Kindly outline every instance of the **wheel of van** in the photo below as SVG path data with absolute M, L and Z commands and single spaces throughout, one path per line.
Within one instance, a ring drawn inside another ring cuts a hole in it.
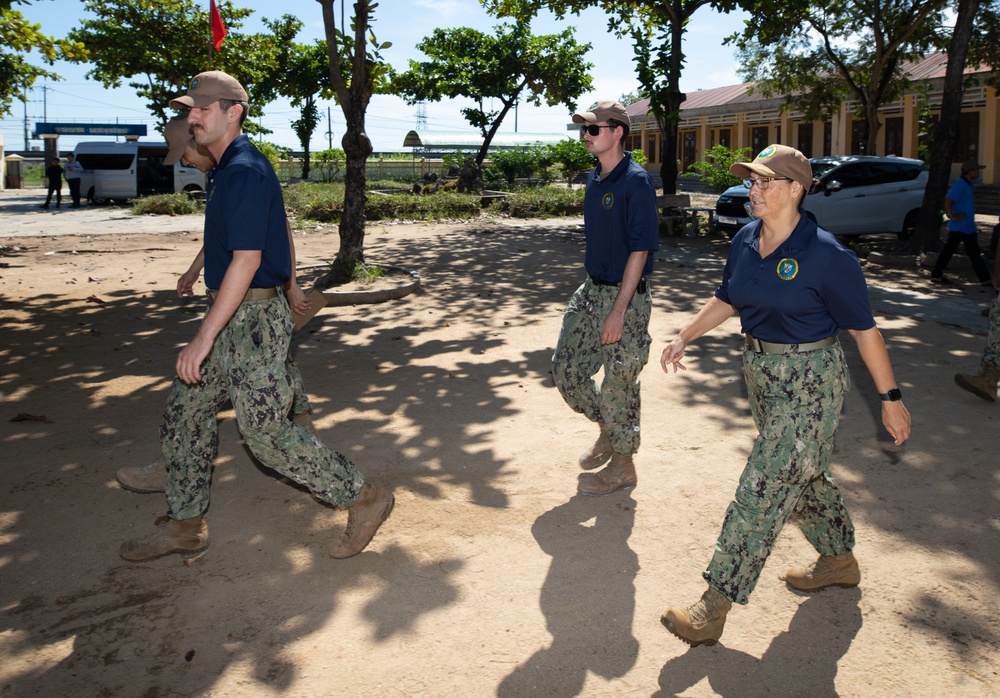
M 903 225 L 902 230 L 897 233 L 898 240 L 905 241 L 911 239 L 914 233 L 919 210 L 912 210 L 906 216 Z

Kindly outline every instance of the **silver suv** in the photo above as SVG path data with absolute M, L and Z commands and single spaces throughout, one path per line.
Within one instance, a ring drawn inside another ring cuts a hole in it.
M 813 193 L 805 197 L 803 207 L 810 218 L 837 236 L 856 236 L 865 234 L 890 232 L 905 240 L 911 236 L 922 200 L 928 177 L 926 168 L 920 160 L 890 156 L 828 156 L 809 160 L 815 177 L 820 183 Z M 716 205 L 715 226 L 734 233 L 753 219 L 745 208 L 749 200 L 749 193 L 741 183 L 725 191 L 719 198 Z

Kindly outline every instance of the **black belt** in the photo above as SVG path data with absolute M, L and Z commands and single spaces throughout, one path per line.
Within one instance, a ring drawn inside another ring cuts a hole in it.
M 622 282 L 609 282 L 594 276 L 589 276 L 592 283 L 599 286 L 608 286 L 619 287 Z M 636 292 L 641 294 L 645 294 L 647 290 L 647 281 L 645 277 L 642 277 L 637 285 Z
M 812 351 L 818 349 L 827 347 L 836 343 L 836 337 L 829 337 L 814 342 L 804 343 L 775 343 L 764 341 L 754 337 L 749 334 L 745 334 L 746 341 L 749 348 L 758 353 L 775 354 L 783 354 Z
M 270 287 L 268 288 L 251 288 L 250 287 L 240 303 L 258 301 L 273 298 L 278 295 L 278 291 L 276 287 Z M 220 291 L 213 289 L 207 289 L 207 293 L 209 297 L 210 301 L 214 301 Z

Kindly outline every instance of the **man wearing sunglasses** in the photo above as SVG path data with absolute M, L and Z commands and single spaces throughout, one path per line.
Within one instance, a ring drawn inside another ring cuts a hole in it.
M 587 178 L 584 211 L 586 245 L 585 266 L 588 278 L 575 292 L 566 309 L 553 361 L 554 382 L 569 406 L 600 426 L 599 439 L 579 459 L 580 468 L 590 471 L 608 463 L 601 471 L 579 474 L 578 492 L 587 495 L 604 495 L 636 485 L 637 479 L 633 458 L 640 442 L 640 398 L 638 377 L 648 358 L 651 339 L 648 330 L 652 302 L 646 278 L 652 270 L 653 254 L 658 248 L 658 218 L 655 189 L 648 173 L 623 148 L 629 132 L 629 116 L 620 102 L 600 100 L 587 110 L 573 114 L 573 122 L 581 125 L 581 136 L 589 152 L 599 161 Z M 593 378 L 603 367 L 603 380 L 599 387 Z

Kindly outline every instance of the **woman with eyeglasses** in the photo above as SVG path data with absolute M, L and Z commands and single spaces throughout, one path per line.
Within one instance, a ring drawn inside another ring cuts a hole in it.
M 734 163 L 729 172 L 745 178 L 755 219 L 734 236 L 720 286 L 706 304 L 663 351 L 660 365 L 666 373 L 686 368 L 682 363 L 687 345 L 738 312 L 745 336 L 744 373 L 752 415 L 759 433 L 725 517 L 713 556 L 703 576 L 709 586 L 698 602 L 687 608 L 668 607 L 660 621 L 675 635 L 692 645 L 713 644 L 721 637 L 732 602 L 746 604 L 783 524 L 793 517 L 820 557 L 810 565 L 790 568 L 782 579 L 800 591 L 816 591 L 831 586 L 852 587 L 860 582 L 860 570 L 853 555 L 854 527 L 829 469 L 841 408 L 851 381 L 837 334 L 844 329 L 854 338 L 882 402 L 882 422 L 897 446 L 910 435 L 910 416 L 902 402 L 885 345 L 872 314 L 865 280 L 857 257 L 807 217 L 799 205 L 814 184 L 810 163 L 799 151 L 784 145 L 769 145 L 750 163 Z

